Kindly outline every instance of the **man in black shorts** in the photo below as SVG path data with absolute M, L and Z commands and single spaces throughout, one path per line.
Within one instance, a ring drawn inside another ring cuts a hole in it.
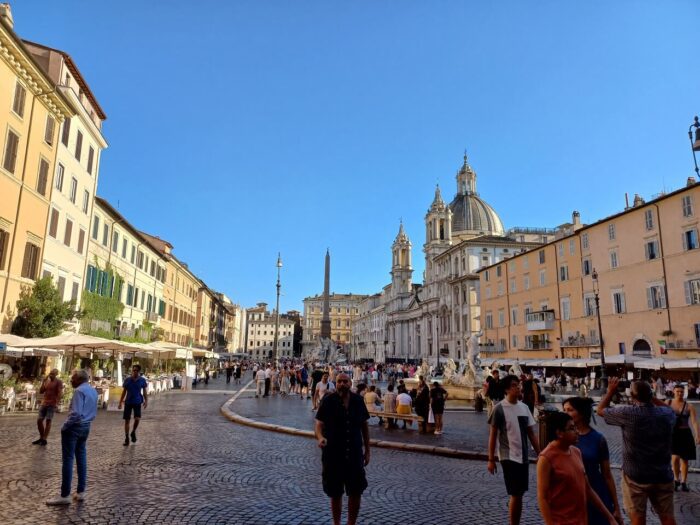
M 496 445 L 498 440 L 498 456 L 502 469 L 507 492 L 510 497 L 509 506 L 509 525 L 516 525 L 520 523 L 522 508 L 523 495 L 528 489 L 529 474 L 528 439 L 536 453 L 540 452 L 538 441 L 534 433 L 535 421 L 527 406 L 518 399 L 521 392 L 520 379 L 514 375 L 508 375 L 501 382 L 506 397 L 496 404 L 489 417 L 490 432 L 488 446 L 488 470 L 491 474 L 495 474 L 497 470 L 496 461 Z
M 125 440 L 123 446 L 129 446 L 129 437 L 131 437 L 131 442 L 136 443 L 136 430 L 139 424 L 141 416 L 141 409 L 147 407 L 147 381 L 140 373 L 141 368 L 139 364 L 132 367 L 132 374 L 126 378 L 123 384 L 123 389 L 119 404 L 119 409 L 124 408 L 123 418 L 124 422 Z M 133 411 L 134 420 L 133 429 L 129 435 L 130 418 Z
M 368 424 L 369 414 L 362 397 L 350 391 L 351 381 L 347 374 L 341 372 L 336 379 L 336 391 L 324 397 L 316 415 L 315 434 L 322 452 L 322 476 L 323 490 L 331 500 L 331 508 L 334 525 L 340 525 L 341 518 L 343 491 L 348 495 L 348 525 L 355 525 L 359 512 L 362 494 L 367 486 L 364 467 L 370 462 L 369 435 Z

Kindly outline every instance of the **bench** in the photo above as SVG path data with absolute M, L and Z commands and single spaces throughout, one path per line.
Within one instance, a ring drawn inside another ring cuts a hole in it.
M 413 413 L 409 414 L 400 414 L 392 412 L 377 411 L 369 410 L 370 417 L 371 416 L 379 417 L 384 419 L 384 427 L 388 429 L 389 419 L 408 421 L 416 421 L 417 423 L 421 423 L 425 420 L 423 417 Z

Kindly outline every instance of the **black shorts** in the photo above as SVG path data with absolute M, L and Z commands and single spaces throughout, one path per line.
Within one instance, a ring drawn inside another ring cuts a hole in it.
M 501 465 L 508 496 L 523 496 L 529 487 L 529 462 L 519 463 L 509 460 L 504 460 L 500 463 Z
M 133 410 L 134 418 L 141 418 L 141 403 L 135 404 L 127 403 L 124 407 L 123 415 L 123 419 L 127 421 L 131 419 L 131 414 Z
M 301 383 L 301 387 L 304 388 L 308 387 L 308 381 L 303 381 L 302 379 Z
M 368 485 L 365 473 L 365 469 L 361 466 L 356 466 L 352 468 L 338 466 L 337 464 L 330 464 L 323 462 L 322 479 L 323 490 L 326 495 L 331 498 L 343 497 L 343 492 L 349 496 L 361 496 Z

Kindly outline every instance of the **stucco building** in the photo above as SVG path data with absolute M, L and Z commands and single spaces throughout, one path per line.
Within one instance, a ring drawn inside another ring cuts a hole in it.
M 0 83 L 4 88 L 0 90 L 0 123 L 2 146 L 0 168 L 0 331 L 8 332 L 16 315 L 16 306 L 22 287 L 32 286 L 41 271 L 51 194 L 56 168 L 60 126 L 64 120 L 75 115 L 74 106 L 62 91 L 55 89 L 55 82 L 47 75 L 30 50 L 15 33 L 11 12 L 7 3 L 0 6 Z
M 358 314 L 360 302 L 368 296 L 364 295 L 331 293 L 329 297 L 329 312 L 331 323 L 331 338 L 337 345 L 342 346 L 348 345 L 351 341 L 352 324 Z M 320 335 L 321 329 L 321 321 L 323 317 L 323 294 L 305 298 L 303 302 L 304 306 L 304 325 L 302 345 L 315 345 Z
M 599 298 L 603 340 L 606 356 L 621 354 L 648 357 L 666 354 L 672 357 L 698 357 L 700 344 L 700 247 L 698 232 L 700 185 L 691 178 L 685 187 L 647 202 L 636 195 L 633 207 L 577 230 L 570 235 L 480 270 L 482 322 L 485 343 L 499 349 L 506 358 L 550 357 L 599 358 L 601 349 L 595 302 L 596 290 Z
M 68 100 L 76 116 L 64 120 L 60 132 L 60 139 L 56 143 L 56 165 L 53 181 L 49 188 L 51 205 L 46 229 L 42 268 L 42 276 L 51 276 L 64 300 L 74 300 L 79 307 L 86 263 L 88 236 L 94 196 L 96 192 L 102 150 L 106 148 L 107 144 L 102 134 L 102 125 L 106 115 L 72 59 L 67 53 L 25 40 L 26 47 L 51 79 L 54 85 Z
M 267 359 L 272 355 L 276 326 L 276 312 L 268 312 L 266 303 L 258 303 L 255 307 L 247 309 L 246 353 L 250 354 L 255 359 Z M 293 350 L 295 323 L 295 319 L 291 318 L 284 314 L 280 314 L 278 332 L 278 358 L 284 359 L 293 357 Z

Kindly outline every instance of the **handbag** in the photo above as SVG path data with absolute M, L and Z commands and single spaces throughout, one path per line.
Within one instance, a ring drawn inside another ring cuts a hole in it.
M 430 424 L 434 424 L 435 423 L 434 414 L 432 408 L 432 406 L 429 411 L 428 419 L 428 423 Z

